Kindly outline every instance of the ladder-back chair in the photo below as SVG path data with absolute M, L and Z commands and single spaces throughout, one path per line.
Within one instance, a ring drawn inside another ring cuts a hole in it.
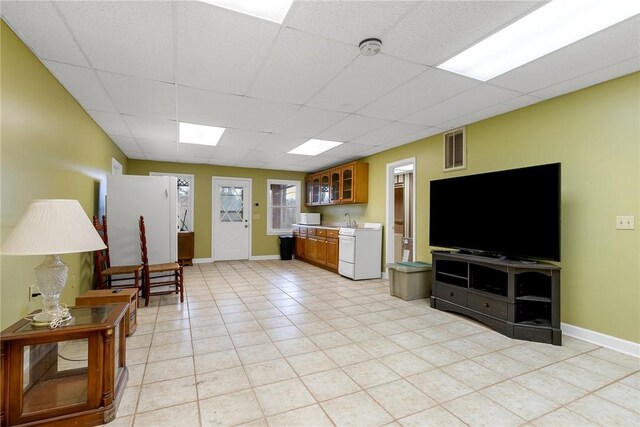
M 180 295 L 180 303 L 184 302 L 183 267 L 176 262 L 163 263 L 159 264 L 149 264 L 147 249 L 146 232 L 143 215 L 139 219 L 140 236 L 141 256 L 143 272 L 145 306 L 148 305 L 149 297 L 153 295 L 166 295 L 175 293 Z

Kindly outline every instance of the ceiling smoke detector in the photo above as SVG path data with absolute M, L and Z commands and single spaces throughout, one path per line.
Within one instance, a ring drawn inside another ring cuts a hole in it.
M 382 43 L 380 39 L 374 38 L 369 38 L 360 42 L 359 46 L 361 53 L 365 56 L 373 56 L 379 53 L 381 49 Z

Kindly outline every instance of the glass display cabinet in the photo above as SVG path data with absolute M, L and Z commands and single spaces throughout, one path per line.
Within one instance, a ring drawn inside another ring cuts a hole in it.
M 56 329 L 51 329 L 47 326 L 35 326 L 26 318 L 19 321 L 2 332 L 0 338 L 1 374 L 0 393 L 2 400 L 0 411 L 0 426 L 23 425 L 99 425 L 113 420 L 127 381 L 125 326 L 124 317 L 128 307 L 125 302 L 94 307 L 70 307 L 72 319 Z

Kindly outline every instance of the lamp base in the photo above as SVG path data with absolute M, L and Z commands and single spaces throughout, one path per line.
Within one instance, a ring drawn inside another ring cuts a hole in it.
M 67 311 L 63 318 L 54 314 L 48 313 L 43 311 L 34 315 L 31 322 L 32 326 L 51 326 L 53 322 L 60 324 L 69 321 L 74 317 Z

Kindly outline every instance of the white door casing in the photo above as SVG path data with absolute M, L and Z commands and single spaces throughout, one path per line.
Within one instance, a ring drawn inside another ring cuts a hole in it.
M 229 260 L 238 260 L 249 259 L 250 252 L 251 212 L 251 180 L 244 178 L 235 178 L 213 177 L 212 241 L 213 252 L 212 257 L 214 261 Z
M 387 164 L 386 181 L 386 226 L 385 237 L 386 241 L 385 254 L 385 262 L 389 263 L 393 262 L 395 255 L 394 228 L 394 219 L 395 215 L 394 208 L 394 169 L 403 166 L 413 164 L 412 191 L 410 196 L 413 202 L 411 219 L 412 223 L 411 228 L 411 236 L 413 240 L 413 252 L 414 260 L 417 259 L 416 248 L 416 180 L 417 174 L 415 157 L 408 158 Z

